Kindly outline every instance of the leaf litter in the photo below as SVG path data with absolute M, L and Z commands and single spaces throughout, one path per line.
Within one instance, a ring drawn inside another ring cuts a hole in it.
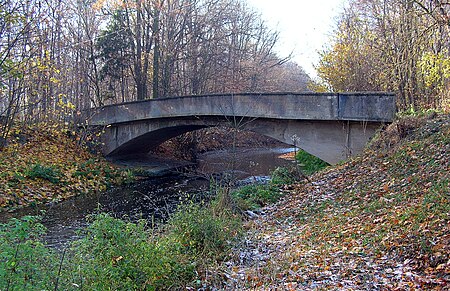
M 16 125 L 7 140 L 8 144 L 0 149 L 0 211 L 11 210 L 29 205 L 63 200 L 75 195 L 105 190 L 110 185 L 117 185 L 126 182 L 128 173 L 110 164 L 104 159 L 90 151 L 86 145 L 80 142 L 80 134 L 55 124 L 49 123 L 32 125 Z
M 310 177 L 311 182 L 303 181 L 289 187 L 283 200 L 276 204 L 263 209 L 264 214 L 246 223 L 247 235 L 230 255 L 230 259 L 223 263 L 222 270 L 225 282 L 217 289 L 252 290 L 450 290 L 450 194 L 449 189 L 450 173 L 450 115 L 440 115 L 429 118 L 401 119 L 388 126 L 370 145 L 362 156 L 320 172 Z

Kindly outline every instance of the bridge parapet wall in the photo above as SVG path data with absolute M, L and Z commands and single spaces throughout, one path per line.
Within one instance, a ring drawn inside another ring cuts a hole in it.
M 368 93 L 265 93 L 231 94 L 200 96 L 192 96 L 157 99 L 125 103 L 95 108 L 90 111 L 88 121 L 89 125 L 102 125 L 126 123 L 144 120 L 193 116 L 239 116 L 257 118 L 295 120 L 321 120 L 325 121 L 334 120 L 368 121 L 389 122 L 393 120 L 395 113 L 395 95 L 388 93 Z
M 108 126 L 102 136 L 104 144 L 103 150 L 105 155 L 124 155 L 132 153 L 146 153 L 166 140 L 187 132 L 211 126 L 230 125 L 231 116 L 243 122 L 244 129 L 253 131 L 301 148 L 317 156 L 330 163 L 335 163 L 357 153 L 361 152 L 368 139 L 374 134 L 378 126 L 384 122 L 391 122 L 395 114 L 395 99 L 393 94 L 385 93 L 353 93 L 339 94 L 271 93 L 255 94 L 238 94 L 178 97 L 125 103 L 92 109 L 85 118 L 88 125 Z

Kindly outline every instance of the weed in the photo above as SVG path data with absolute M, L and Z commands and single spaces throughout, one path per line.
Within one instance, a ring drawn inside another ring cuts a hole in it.
M 304 175 L 297 166 L 292 166 L 290 167 L 277 167 L 271 174 L 271 179 L 269 184 L 265 185 L 246 185 L 232 192 L 232 196 L 239 209 L 244 210 L 254 210 L 276 202 L 283 196 L 283 192 L 281 192 L 279 186 L 292 184 L 300 180 Z
M 224 211 L 217 213 L 213 213 L 213 207 L 204 207 L 193 202 L 188 202 L 187 204 L 181 205 L 178 211 L 169 220 L 167 224 L 167 228 L 170 237 L 174 237 L 176 241 L 180 242 L 185 251 L 196 256 L 207 257 L 213 259 L 218 259 L 224 254 L 226 249 L 230 246 L 230 240 L 239 233 L 241 220 L 230 212 Z
M 121 171 L 122 175 L 123 182 L 122 183 L 128 184 L 132 183 L 136 181 L 136 176 L 133 170 L 127 169 Z
M 247 185 L 233 192 L 232 195 L 240 209 L 245 210 L 252 209 L 252 210 L 260 208 L 272 203 L 276 202 L 282 196 L 282 192 L 276 186 L 272 185 Z
M 41 165 L 40 163 L 36 163 L 28 169 L 26 171 L 25 176 L 31 179 L 35 179 L 39 178 L 50 181 L 51 183 L 56 184 L 60 183 L 62 176 L 61 172 L 54 166 L 49 166 Z
M 271 174 L 271 179 L 270 183 L 273 185 L 287 185 L 295 183 L 295 182 L 300 180 L 304 175 L 303 174 L 298 167 L 294 165 L 295 166 L 285 167 L 277 167 Z

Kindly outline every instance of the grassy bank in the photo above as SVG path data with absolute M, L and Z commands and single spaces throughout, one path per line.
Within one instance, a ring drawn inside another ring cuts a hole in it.
M 284 200 L 275 207 L 266 209 L 267 215 L 256 221 L 248 224 L 247 245 L 252 246 L 243 253 L 259 253 L 245 265 L 235 259 L 229 270 L 231 279 L 227 281 L 227 288 L 246 289 L 267 289 L 336 290 L 344 289 L 363 290 L 446 290 L 450 281 L 450 193 L 449 189 L 450 175 L 450 117 L 446 115 L 422 117 L 406 117 L 397 121 L 380 134 L 363 156 L 310 176 L 310 183 L 295 184 Z
M 16 126 L 11 132 L 4 145 L 0 150 L 0 209 L 7 209 L 51 201 L 57 201 L 75 195 L 96 191 L 102 191 L 111 185 L 120 184 L 132 179 L 132 174 L 128 171 L 117 169 L 98 156 L 91 153 L 80 139 L 79 133 L 54 125 L 42 124 L 31 126 Z

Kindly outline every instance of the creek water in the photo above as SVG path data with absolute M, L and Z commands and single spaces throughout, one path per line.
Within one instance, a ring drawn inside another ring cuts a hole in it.
M 146 219 L 152 222 L 164 221 L 174 210 L 180 202 L 186 199 L 193 199 L 197 201 L 207 198 L 211 177 L 219 179 L 231 176 L 239 181 L 238 185 L 268 180 L 268 176 L 276 167 L 289 165 L 291 161 L 281 158 L 281 155 L 294 151 L 294 148 L 277 148 L 265 149 L 240 149 L 236 151 L 227 150 L 210 152 L 200 155 L 195 166 L 190 165 L 190 171 L 176 172 L 170 172 L 163 170 L 164 176 L 149 178 L 136 182 L 131 185 L 116 188 L 100 193 L 77 196 L 59 203 L 35 206 L 10 213 L 0 213 L 0 221 L 3 222 L 12 217 L 18 217 L 26 215 L 43 215 L 42 222 L 48 230 L 44 240 L 50 247 L 61 248 L 69 242 L 79 238 L 77 231 L 87 225 L 89 215 L 101 212 L 107 212 L 119 218 L 126 217 L 133 221 L 140 219 Z M 159 170 L 170 167 L 177 167 L 181 165 L 162 160 L 156 161 L 151 157 L 139 160 L 139 167 L 151 169 L 159 168 Z M 136 159 L 129 159 L 129 165 L 136 166 Z M 127 164 L 127 160 L 119 160 L 119 164 Z

